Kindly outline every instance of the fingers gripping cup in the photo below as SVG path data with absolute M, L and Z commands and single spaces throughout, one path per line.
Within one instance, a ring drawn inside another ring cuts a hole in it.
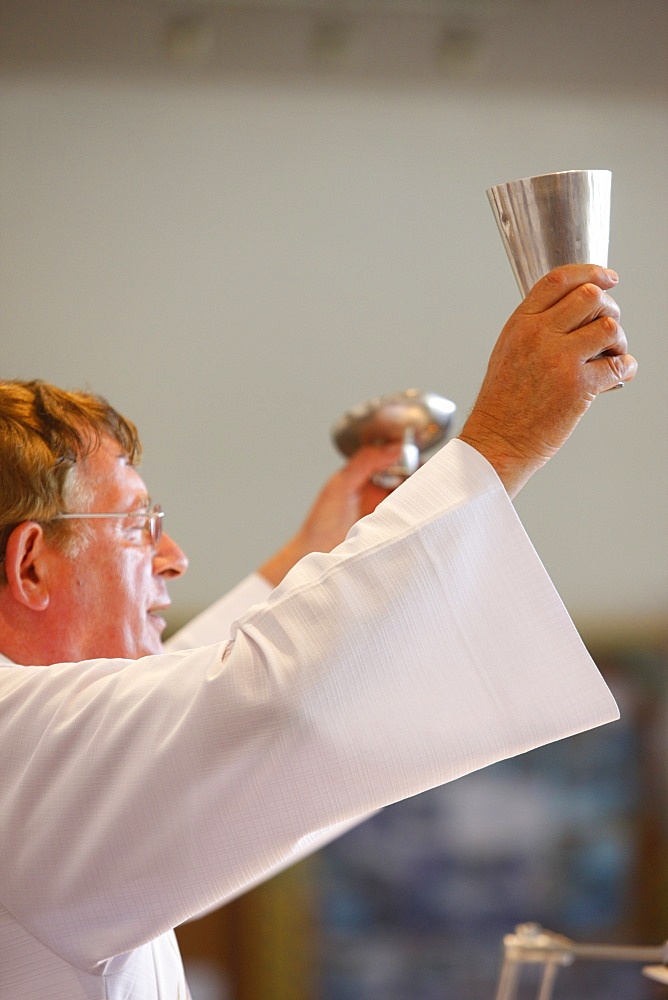
M 529 177 L 497 185 L 488 189 L 487 194 L 510 263 L 523 297 L 543 275 L 555 267 L 573 263 L 592 263 L 607 267 L 610 223 L 611 175 L 610 170 L 573 170 Z

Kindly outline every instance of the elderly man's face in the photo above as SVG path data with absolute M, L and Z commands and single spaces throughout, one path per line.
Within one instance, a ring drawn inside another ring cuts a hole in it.
M 161 651 L 161 635 L 166 623 L 160 612 L 170 605 L 166 581 L 182 574 L 187 567 L 187 560 L 181 549 L 164 533 L 155 547 L 141 518 L 105 518 L 84 520 L 90 537 L 75 557 L 63 556 L 57 559 L 55 584 L 51 596 L 59 612 L 59 628 L 62 632 L 62 659 L 78 660 L 102 657 L 121 657 L 134 658 Z M 146 509 L 148 500 L 145 484 L 135 469 L 128 465 L 115 442 L 105 436 L 100 446 L 80 466 L 79 477 L 92 501 L 84 506 L 87 512 L 131 512 Z

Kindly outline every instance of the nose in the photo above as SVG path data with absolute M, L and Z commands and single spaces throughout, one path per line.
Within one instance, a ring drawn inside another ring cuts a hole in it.
M 170 536 L 163 531 L 162 535 L 156 549 L 153 561 L 153 568 L 154 574 L 171 578 L 175 578 L 184 574 L 188 567 L 188 559 L 183 551 Z

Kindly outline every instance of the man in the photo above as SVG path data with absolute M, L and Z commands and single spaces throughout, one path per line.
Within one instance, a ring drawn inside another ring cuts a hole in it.
M 477 401 L 460 434 L 366 518 L 329 555 L 315 552 L 299 561 L 268 599 L 237 619 L 227 642 L 206 613 L 175 652 L 160 652 L 168 581 L 186 569 L 185 555 L 167 535 L 134 465 L 139 449 L 133 426 L 103 403 L 73 395 L 49 404 L 47 391 L 29 406 L 10 382 L 2 388 L 4 584 L 0 588 L 0 945 L 0 995 L 17 1000 L 174 1000 L 188 995 L 172 927 L 249 888 L 371 811 L 500 759 L 616 718 L 616 708 L 520 525 L 509 500 L 564 442 L 596 396 L 633 378 L 636 370 L 609 291 L 617 275 L 600 267 L 571 265 L 543 277 L 511 317 L 497 342 Z M 279 578 L 304 544 L 299 536 L 267 565 Z

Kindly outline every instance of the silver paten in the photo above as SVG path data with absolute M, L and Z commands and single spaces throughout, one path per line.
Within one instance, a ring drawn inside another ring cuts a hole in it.
M 424 454 L 447 439 L 456 409 L 455 403 L 439 394 L 413 389 L 409 389 L 371 399 L 348 410 L 332 427 L 331 435 L 335 445 L 344 456 L 351 457 L 362 445 L 379 445 L 396 442 L 402 442 L 402 454 L 398 463 L 373 479 L 378 485 L 391 489 L 416 471 Z

